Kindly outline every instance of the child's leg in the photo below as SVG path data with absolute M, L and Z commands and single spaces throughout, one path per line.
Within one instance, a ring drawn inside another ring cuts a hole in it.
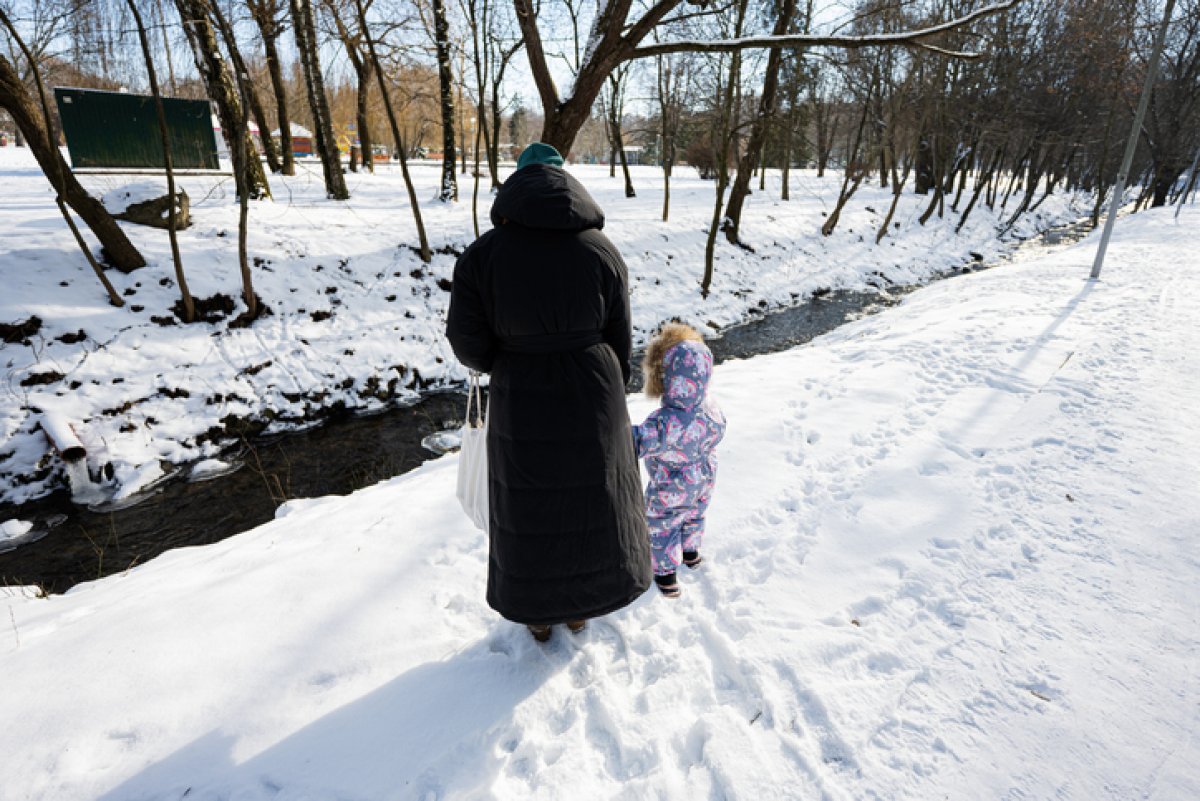
M 700 517 L 686 520 L 681 527 L 681 552 L 695 553 L 700 550 L 702 542 L 704 530 L 704 517 Z
M 682 560 L 681 527 L 680 516 L 676 513 L 658 516 L 651 513 L 647 519 L 649 528 L 653 571 L 656 575 L 667 575 L 676 571 Z
M 702 493 L 696 500 L 694 504 L 688 511 L 680 526 L 681 552 L 697 553 L 701 548 L 705 526 L 705 515 L 711 496 L 707 493 Z

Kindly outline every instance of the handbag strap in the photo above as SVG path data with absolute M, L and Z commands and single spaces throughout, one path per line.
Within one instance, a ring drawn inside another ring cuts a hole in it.
M 467 405 L 464 424 L 468 427 L 483 428 L 486 413 L 483 403 L 479 372 L 471 370 L 469 375 Z M 472 410 L 473 406 L 475 415 L 472 420 Z

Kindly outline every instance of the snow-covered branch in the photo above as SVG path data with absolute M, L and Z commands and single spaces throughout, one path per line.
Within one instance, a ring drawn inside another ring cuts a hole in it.
M 823 46 L 851 49 L 875 46 L 916 46 L 946 55 L 967 59 L 980 58 L 980 53 L 947 50 L 927 44 L 924 40 L 961 28 L 983 18 L 1005 12 L 1024 0 L 1006 0 L 979 9 L 963 16 L 930 27 L 909 31 L 886 34 L 856 35 L 824 35 L 800 34 L 753 36 L 714 41 L 706 40 L 683 40 L 640 46 L 631 51 L 629 58 L 643 58 L 679 52 L 731 52 L 743 49 L 816 47 Z

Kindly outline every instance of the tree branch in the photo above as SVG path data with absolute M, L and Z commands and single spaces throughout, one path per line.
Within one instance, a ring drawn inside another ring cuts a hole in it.
M 517 19 L 523 36 L 530 65 L 543 107 L 547 112 L 559 106 L 558 94 L 549 70 L 537 23 L 530 0 L 513 0 Z
M 680 4 L 680 0 L 661 0 L 645 12 L 640 19 L 630 27 L 624 38 L 627 43 L 635 47 L 646 37 L 653 28 L 661 23 L 666 16 Z
M 1007 0 L 982 8 L 956 19 L 926 28 L 905 32 L 856 36 L 799 34 L 780 36 L 752 36 L 719 41 L 686 40 L 636 47 L 627 55 L 628 60 L 681 52 L 729 52 L 757 48 L 801 48 L 827 46 L 849 49 L 876 46 L 916 46 L 959 58 L 971 59 L 980 58 L 982 54 L 947 50 L 925 44 L 922 40 L 958 29 L 980 19 L 1009 10 L 1024 0 Z

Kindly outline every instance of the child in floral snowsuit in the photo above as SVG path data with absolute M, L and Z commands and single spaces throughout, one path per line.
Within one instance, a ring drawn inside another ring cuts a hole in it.
M 681 594 L 675 573 L 681 563 L 694 569 L 702 562 L 699 552 L 704 526 L 704 516 L 710 500 L 716 472 L 715 447 L 725 433 L 726 423 L 723 413 L 706 397 L 714 359 L 698 333 L 689 326 L 668 322 L 649 344 L 643 364 L 648 397 L 662 397 L 662 406 L 650 414 L 642 424 L 632 426 L 637 456 L 644 459 L 650 480 L 646 490 L 647 518 L 650 530 L 653 566 L 656 584 L 665 596 L 673 598 Z

